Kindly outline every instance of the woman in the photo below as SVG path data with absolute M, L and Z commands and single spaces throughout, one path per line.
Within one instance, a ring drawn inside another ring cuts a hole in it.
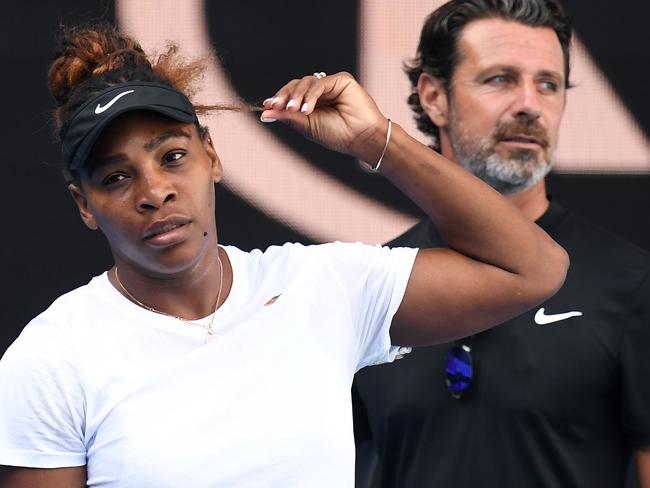
M 59 104 L 56 115 L 70 192 L 87 227 L 104 232 L 116 265 L 84 286 L 61 297 L 28 325 L 0 362 L 0 464 L 5 465 L 5 486 L 311 486 L 353 486 L 353 446 L 349 394 L 353 373 L 365 365 L 393 360 L 399 345 L 417 345 L 449 340 L 483 330 L 546 299 L 561 285 L 568 262 L 564 251 L 487 186 L 408 136 L 399 126 L 388 121 L 350 74 L 314 75 L 291 81 L 263 103 L 262 122 L 281 121 L 328 147 L 367 160 L 423 208 L 442 230 L 451 249 L 426 250 L 396 249 L 337 243 L 318 246 L 287 245 L 249 253 L 218 245 L 214 185 L 222 177 L 222 167 L 207 131 L 199 125 L 195 109 L 185 95 L 198 74 L 197 65 L 182 66 L 172 50 L 152 65 L 136 42 L 106 27 L 68 31 L 49 73 L 49 85 Z

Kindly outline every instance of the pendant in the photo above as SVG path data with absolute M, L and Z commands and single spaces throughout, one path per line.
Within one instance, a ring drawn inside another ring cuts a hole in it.
M 205 343 L 207 344 L 213 342 L 217 339 L 217 335 L 208 333 L 208 334 L 205 339 Z

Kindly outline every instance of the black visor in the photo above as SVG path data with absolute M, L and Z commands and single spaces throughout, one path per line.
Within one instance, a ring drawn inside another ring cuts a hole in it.
M 63 160 L 68 170 L 76 170 L 84 166 L 96 140 L 107 125 L 118 116 L 128 111 L 141 110 L 153 111 L 167 116 L 183 123 L 198 123 L 198 119 L 192 104 L 185 95 L 171 87 L 152 82 L 128 82 L 114 85 L 104 90 L 82 105 L 73 117 L 64 131 L 62 142 Z

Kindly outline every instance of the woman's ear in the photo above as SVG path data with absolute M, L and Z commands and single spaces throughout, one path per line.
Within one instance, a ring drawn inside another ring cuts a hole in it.
M 432 76 L 428 73 L 422 73 L 418 80 L 417 89 L 421 105 L 424 111 L 435 126 L 439 128 L 446 126 L 448 121 L 448 96 L 441 80 Z
M 69 191 L 78 208 L 82 220 L 89 229 L 93 230 L 97 230 L 98 226 L 93 214 L 88 206 L 88 202 L 81 188 L 75 183 L 69 183 L 68 188 Z
M 223 174 L 223 170 L 221 162 L 215 149 L 213 145 L 211 137 L 209 133 L 206 128 L 206 131 L 202 138 L 202 142 L 205 150 L 211 162 L 212 173 L 214 182 L 217 183 L 222 179 Z

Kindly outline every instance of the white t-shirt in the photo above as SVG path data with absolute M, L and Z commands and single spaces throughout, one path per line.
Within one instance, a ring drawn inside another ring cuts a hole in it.
M 393 360 L 398 350 L 390 345 L 389 326 L 403 296 L 417 250 L 335 243 L 315 246 L 292 244 L 246 253 L 232 247 L 225 247 L 233 268 L 232 290 L 214 318 L 217 340 L 205 345 L 206 329 L 142 309 L 122 296 L 109 282 L 106 274 L 93 278 L 90 283 L 62 296 L 30 323 L 0 361 L 0 464 L 31 467 L 87 466 L 89 487 L 352 487 L 354 483 L 354 452 L 349 391 L 354 373 L 365 365 Z

